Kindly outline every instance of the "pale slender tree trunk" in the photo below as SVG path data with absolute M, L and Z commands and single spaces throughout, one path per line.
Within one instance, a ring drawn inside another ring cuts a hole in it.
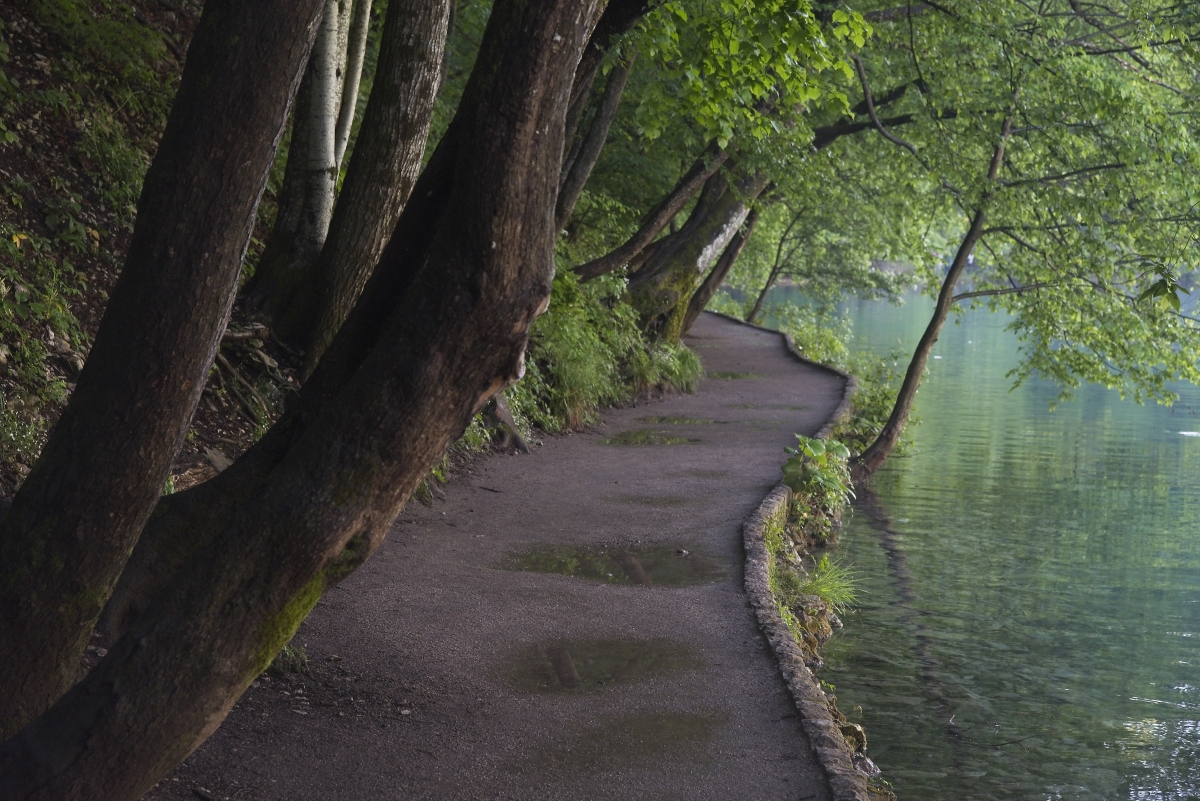
M 301 275 L 311 270 L 325 242 L 335 201 L 339 168 L 337 146 L 339 114 L 342 106 L 342 94 L 351 0 L 329 0 L 312 56 L 313 69 L 312 96 L 309 106 L 306 199 L 295 250 L 296 260 L 290 269 Z
M 347 32 L 348 40 L 346 49 L 345 74 L 336 133 L 335 160 L 339 167 L 343 163 L 354 120 L 367 44 L 370 24 L 371 0 L 355 0 L 350 24 Z
M 213 531 L 195 532 L 203 543 L 95 669 L 47 712 L 0 748 L 0 783 L 7 799 L 134 801 L 209 735 L 326 590 L 362 563 L 375 549 L 426 470 L 492 395 L 521 376 L 530 322 L 547 307 L 553 273 L 553 210 L 563 150 L 563 122 L 574 69 L 599 10 L 594 0 L 498 0 L 459 111 L 429 166 L 433 173 L 419 210 L 408 210 L 372 281 L 312 380 L 306 384 L 278 435 L 262 441 L 243 458 L 262 468 L 260 455 L 286 444 L 285 454 L 272 469 L 261 471 L 249 501 L 238 505 Z
M 864 481 L 882 466 L 899 440 L 910 414 L 928 358 L 954 302 L 954 289 L 975 247 L 982 235 L 988 207 L 994 195 L 994 188 L 982 195 L 969 227 L 943 280 L 933 315 L 915 350 L 887 423 L 875 440 L 865 451 L 852 460 L 851 471 L 853 479 L 858 482 Z M 1012 112 L 1003 121 L 1000 137 L 987 173 L 987 179 L 992 185 L 996 181 L 1003 161 L 1007 141 L 1011 132 Z
M 447 35 L 450 7 L 448 0 L 393 0 L 387 10 L 379 60 L 374 83 L 325 246 L 317 262 L 310 292 L 297 295 L 293 317 L 297 325 L 283 334 L 305 341 L 305 376 L 310 374 L 350 311 L 368 279 L 407 202 L 420 169 L 441 74 L 440 61 Z

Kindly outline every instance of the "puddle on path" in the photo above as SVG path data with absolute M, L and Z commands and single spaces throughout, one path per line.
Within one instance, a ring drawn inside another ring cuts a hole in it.
M 678 508 L 691 505 L 699 505 L 704 502 L 699 499 L 686 496 L 658 496 L 636 495 L 622 495 L 620 496 L 608 496 L 603 499 L 608 502 L 626 504 L 635 504 L 657 508 Z
M 742 403 L 744 404 L 729 404 L 726 408 L 737 409 L 750 409 L 773 410 L 798 411 L 804 411 L 809 410 L 813 407 L 806 405 L 765 404 Z
M 726 478 L 732 474 L 728 471 L 722 470 L 700 469 L 690 469 L 684 472 L 688 476 L 706 479 L 719 479 Z
M 609 685 L 641 681 L 672 673 L 700 669 L 704 664 L 696 652 L 684 643 L 664 638 L 646 640 L 626 639 L 592 639 L 557 641 L 535 645 L 517 653 L 509 662 L 505 671 L 515 688 L 528 692 L 568 692 L 593 690 Z
M 681 436 L 665 431 L 645 429 L 635 429 L 616 434 L 602 439 L 600 444 L 622 446 L 669 445 L 692 444 L 701 442 L 700 438 Z
M 512 772 L 544 771 L 573 774 L 598 772 L 629 764 L 659 763 L 684 759 L 694 762 L 702 758 L 706 747 L 728 721 L 728 714 L 714 710 L 700 713 L 677 712 L 632 714 L 607 716 L 600 725 L 591 727 L 557 741 L 534 747 L 525 757 L 506 766 Z
M 748 379 L 756 379 L 766 377 L 761 374 L 750 372 L 728 371 L 714 371 L 705 373 L 706 377 L 710 378 L 727 380 Z
M 719 560 L 688 545 L 661 545 L 630 548 L 622 547 L 556 545 L 546 544 L 507 555 L 500 566 L 504 569 L 556 574 L 589 579 L 615 584 L 674 587 L 695 586 L 712 583 L 726 577 L 726 568 Z
M 718 421 L 707 419 L 701 419 L 678 416 L 648 416 L 639 418 L 639 422 L 654 424 L 667 425 L 708 425 L 717 423 Z

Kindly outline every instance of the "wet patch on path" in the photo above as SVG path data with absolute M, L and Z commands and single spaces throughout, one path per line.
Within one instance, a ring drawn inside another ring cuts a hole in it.
M 687 544 L 632 547 L 617 547 L 544 544 L 519 552 L 508 554 L 500 565 L 502 569 L 563 575 L 615 584 L 633 584 L 645 586 L 676 587 L 697 586 L 713 583 L 726 577 L 727 570 L 724 564 L 712 556 Z
M 570 692 L 594 690 L 609 686 L 647 680 L 675 673 L 702 668 L 704 663 L 695 650 L 682 642 L 665 638 L 647 639 L 596 639 L 561 640 L 534 645 L 521 650 L 509 659 L 504 671 L 515 688 L 527 692 Z
M 646 429 L 635 429 L 616 434 L 605 438 L 600 441 L 603 445 L 628 446 L 648 446 L 694 444 L 702 442 L 699 438 L 683 436 L 666 431 Z
M 703 761 L 703 752 L 719 731 L 728 721 L 727 713 L 715 711 L 648 713 L 606 716 L 600 725 L 587 728 L 566 740 L 535 747 L 527 757 L 505 767 L 515 772 L 531 771 L 575 774 L 601 772 L 621 765 L 686 760 L 693 764 Z

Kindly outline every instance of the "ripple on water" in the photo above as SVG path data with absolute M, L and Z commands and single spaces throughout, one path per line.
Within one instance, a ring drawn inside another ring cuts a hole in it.
M 1174 410 L 1122 402 L 1115 393 L 1088 386 L 1050 413 L 1057 388 L 1033 379 L 1012 393 L 1005 373 L 1015 365 L 1016 344 L 1001 318 L 973 312 L 943 334 L 937 346 L 948 357 L 933 367 L 916 407 L 925 422 L 912 431 L 915 446 L 909 458 L 893 459 L 873 481 L 874 499 L 864 495 L 840 538 L 842 555 L 861 574 L 861 606 L 846 616 L 846 629 L 827 646 L 824 680 L 836 685 L 842 711 L 861 707 L 872 755 L 903 801 L 1040 801 L 1051 798 L 1066 801 L 1181 801 L 1200 797 L 1200 721 L 1196 710 L 1200 635 L 1200 608 L 1200 445 L 1195 410 L 1200 410 L 1200 389 L 1184 387 Z M 913 342 L 920 332 L 912 304 L 902 312 L 876 305 L 859 310 L 855 331 L 890 348 L 900 333 Z M 963 352 L 969 338 L 971 359 L 949 358 Z

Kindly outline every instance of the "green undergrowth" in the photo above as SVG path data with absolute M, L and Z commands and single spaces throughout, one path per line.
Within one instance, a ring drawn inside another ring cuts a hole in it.
M 114 0 L 17 0 L 0 10 L 0 466 L 6 474 L 22 475 L 37 456 L 49 427 L 68 398 L 123 257 L 143 179 L 177 86 L 182 39 L 190 23 L 161 7 Z
M 548 311 L 532 324 L 525 377 L 508 391 L 508 397 L 516 421 L 551 432 L 577 428 L 596 422 L 600 408 L 619 404 L 652 391 L 673 390 L 694 392 L 704 370 L 695 354 L 682 345 L 654 344 L 641 333 L 635 310 L 621 300 L 626 290 L 624 277 L 609 275 L 581 284 L 573 272 L 561 269 L 555 277 Z
M 781 468 L 784 482 L 791 491 L 788 507 L 788 519 L 801 541 L 821 547 L 833 540 L 843 512 L 854 494 L 851 488 L 848 462 L 850 453 L 847 447 L 837 440 L 821 440 L 796 434 L 797 448 L 785 448 L 790 457 Z
M 828 614 L 842 612 L 851 607 L 856 599 L 856 578 L 851 570 L 830 560 L 828 555 L 812 556 L 790 535 L 787 510 L 784 506 L 763 527 L 763 543 L 767 550 L 767 585 L 780 617 L 805 654 L 805 661 L 814 666 L 821 663 L 820 649 L 833 635 L 833 627 Z

